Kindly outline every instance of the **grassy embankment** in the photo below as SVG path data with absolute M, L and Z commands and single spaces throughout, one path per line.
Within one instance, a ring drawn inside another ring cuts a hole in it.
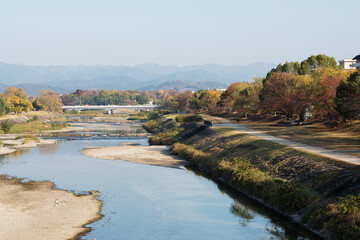
M 360 232 L 360 172 L 359 167 L 293 149 L 230 129 L 222 128 L 207 128 L 200 124 L 194 123 L 185 123 L 177 122 L 173 119 L 161 118 L 144 123 L 144 128 L 151 132 L 157 133 L 149 139 L 151 144 L 172 144 L 171 152 L 189 161 L 191 165 L 210 175 L 215 179 L 219 179 L 244 193 L 285 214 L 289 215 L 316 230 L 321 231 L 324 236 L 331 239 L 358 239 Z
M 49 130 L 56 130 L 61 129 L 68 126 L 65 118 L 61 115 L 42 112 L 34 112 L 21 115 L 9 115 L 1 117 L 0 122 L 0 134 L 33 134 L 38 133 L 42 131 Z

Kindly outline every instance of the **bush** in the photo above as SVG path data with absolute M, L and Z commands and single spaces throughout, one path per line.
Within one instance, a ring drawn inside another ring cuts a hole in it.
M 143 128 L 147 131 L 151 133 L 158 133 L 160 131 L 160 127 L 159 123 L 155 120 L 151 120 L 149 121 L 148 121 L 142 124 Z
M 173 131 L 169 131 L 157 133 L 157 134 L 150 137 L 149 140 L 149 144 L 152 145 L 171 145 L 175 143 L 176 141 L 176 136 L 178 133 L 179 132 L 175 130 Z
M 138 116 L 134 116 L 127 118 L 127 120 L 141 120 L 142 118 Z
M 10 123 L 9 120 L 9 119 L 6 120 L 1 122 L 0 125 L 1 131 L 2 129 L 5 134 L 8 133 L 9 133 L 9 132 L 11 128 L 14 124 Z
M 203 118 L 201 116 L 197 115 L 179 115 L 176 117 L 176 121 L 179 122 L 183 123 L 184 122 L 199 122 L 203 121 Z
M 60 128 L 67 127 L 68 126 L 67 122 L 56 121 L 52 121 L 51 123 L 51 127 L 54 129 L 56 128 Z
M 308 215 L 310 215 L 308 223 L 313 227 L 324 231 L 325 232 L 330 234 L 334 239 L 338 239 L 355 240 L 359 239 L 360 225 L 360 212 L 359 208 L 360 204 L 360 194 L 356 195 L 348 195 L 343 198 L 339 198 L 339 202 L 335 204 L 329 204 L 326 206 L 320 207 L 310 212 Z
M 20 135 L 16 137 L 15 140 L 19 139 L 23 139 L 27 140 L 31 139 L 36 141 L 37 142 L 41 141 L 39 139 L 39 138 L 34 135 Z
M 33 121 L 36 121 L 40 118 L 36 115 L 34 115 L 32 118 Z

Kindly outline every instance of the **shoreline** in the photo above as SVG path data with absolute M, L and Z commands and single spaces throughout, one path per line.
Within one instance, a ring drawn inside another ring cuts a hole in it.
M 92 230 L 86 225 L 97 221 L 103 217 L 100 213 L 102 208 L 102 202 L 95 197 L 100 194 L 95 191 L 90 191 L 88 195 L 76 195 L 65 190 L 54 189 L 55 184 L 49 181 L 37 182 L 39 181 L 29 181 L 25 182 L 18 178 L 10 178 L 5 175 L 0 175 L 0 212 L 1 210 L 0 220 L 2 224 L 0 228 L 0 239 L 76 239 Z

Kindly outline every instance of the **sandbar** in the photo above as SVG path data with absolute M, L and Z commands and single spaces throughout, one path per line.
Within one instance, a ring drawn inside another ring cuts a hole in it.
M 91 192 L 91 194 L 78 196 L 73 193 L 62 190 L 53 189 L 54 185 L 50 182 L 36 182 L 32 181 L 26 182 L 21 182 L 21 179 L 9 178 L 6 176 L 0 176 L 0 239 L 22 240 L 27 239 L 46 240 L 50 239 L 54 240 L 73 239 L 83 235 L 90 231 L 85 225 L 98 220 L 103 216 L 100 213 L 102 205 L 100 200 L 96 199 L 97 192 Z
M 89 157 L 98 159 L 115 160 L 122 160 L 131 162 L 144 164 L 161 166 L 178 168 L 187 164 L 188 162 L 175 156 L 171 155 L 167 146 L 136 146 L 124 145 L 126 146 L 112 147 L 90 148 L 86 148 L 79 152 Z

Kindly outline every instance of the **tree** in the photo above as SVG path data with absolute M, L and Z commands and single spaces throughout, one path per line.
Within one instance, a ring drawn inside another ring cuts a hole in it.
M 225 108 L 225 110 L 229 111 L 233 111 L 234 105 L 234 98 L 233 94 L 234 90 L 238 84 L 242 84 L 240 82 L 237 82 L 230 84 L 226 91 L 225 91 L 221 94 L 219 104 L 218 102 L 219 107 L 221 107 Z
M 336 104 L 336 108 L 343 117 L 347 119 L 360 119 L 360 71 L 355 71 L 357 72 L 352 73 L 349 78 L 345 81 L 340 83 L 336 90 L 336 96 L 334 100 Z
M 210 113 L 214 113 L 217 112 L 218 108 L 217 109 L 217 104 L 220 100 L 221 92 L 216 90 L 210 90 L 205 93 L 202 98 L 203 104 L 203 105 Z
M 234 109 L 235 109 L 239 112 L 245 113 L 244 114 L 246 119 L 249 113 L 254 113 L 258 110 L 260 101 L 259 100 L 259 95 L 262 88 L 262 79 L 260 78 L 254 78 L 254 82 L 250 83 L 246 82 L 241 83 L 237 85 L 236 86 L 233 92 L 234 105 Z
M 178 102 L 177 103 L 177 105 L 174 110 L 189 110 L 190 100 L 190 99 L 193 95 L 194 94 L 190 91 L 186 91 L 186 92 L 179 93 L 174 96 L 174 101 Z
M 336 90 L 340 83 L 344 81 L 348 78 L 351 73 L 350 71 L 344 71 L 340 69 L 339 70 L 328 68 L 322 68 L 316 70 L 313 74 L 314 80 L 316 83 L 316 89 L 314 92 L 314 97 L 317 101 L 314 101 L 314 110 L 317 116 L 323 118 L 334 119 L 339 115 L 335 109 L 336 105 L 334 101 L 336 94 Z
M 330 68 L 335 69 L 339 68 L 337 63 L 335 59 L 332 57 L 327 56 L 323 54 L 318 54 L 320 55 L 313 55 L 311 56 L 307 59 L 302 62 L 301 63 L 301 67 L 299 71 L 299 74 L 303 75 L 308 74 L 313 71 L 319 68 Z
M 23 89 L 19 88 L 11 87 L 5 89 L 4 96 L 6 104 L 5 108 L 6 106 L 7 111 L 12 111 L 16 113 L 20 113 L 24 111 L 27 112 L 31 110 L 32 106 L 32 105 L 25 94 Z
M 43 106 L 43 110 L 51 112 L 62 112 L 62 103 L 60 98 L 58 94 L 50 90 L 46 89 L 47 90 L 43 90 L 39 91 L 39 97 L 37 98 L 39 102 L 40 105 Z
M 0 115 L 4 115 L 6 112 L 6 102 L 4 97 L 3 94 L 0 93 Z
M 313 80 L 308 76 L 298 76 L 293 74 L 285 73 L 273 73 L 269 80 L 266 83 L 265 94 L 265 98 L 263 102 L 263 107 L 265 111 L 270 112 L 274 111 L 282 113 L 286 115 L 288 119 L 300 116 L 301 120 L 304 117 L 306 110 L 311 108 L 312 104 L 312 93 L 313 85 L 312 87 Z

